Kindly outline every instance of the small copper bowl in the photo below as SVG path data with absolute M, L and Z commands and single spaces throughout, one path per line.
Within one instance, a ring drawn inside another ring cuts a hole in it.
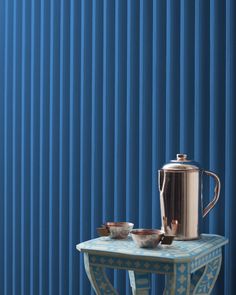
M 98 229 L 97 227 L 97 232 L 99 236 L 109 236 L 110 234 L 109 230 L 105 227 L 99 227 Z
M 159 243 L 164 239 L 164 232 L 160 230 L 152 229 L 134 229 L 136 230 L 132 230 L 131 233 L 132 238 L 137 246 L 141 248 L 156 248 Z
M 130 232 L 133 228 L 134 224 L 133 223 L 125 222 L 107 222 L 105 223 L 106 229 L 107 227 L 110 232 L 110 237 L 114 239 L 126 239 L 128 236 Z

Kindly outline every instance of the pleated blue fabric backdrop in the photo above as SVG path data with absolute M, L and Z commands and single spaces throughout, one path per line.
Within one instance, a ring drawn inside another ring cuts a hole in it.
M 157 187 L 157 170 L 179 152 L 184 152 L 201 163 L 202 167 L 212 170 L 219 174 L 222 182 L 220 202 L 204 222 L 204 231 L 225 235 L 231 240 L 226 248 L 222 270 L 214 294 L 234 294 L 236 286 L 236 256 L 234 250 L 236 246 L 236 232 L 234 222 L 236 189 L 235 184 L 236 140 L 236 4 L 234 0 L 189 1 L 163 0 L 154 1 L 98 0 L 0 0 L 0 211 L 0 228 L 1 232 L 0 255 L 0 294 L 7 295 L 55 295 L 88 295 L 92 291 L 84 271 L 82 257 L 75 249 L 77 243 L 96 236 L 96 227 L 106 220 L 128 220 L 134 222 L 136 227 L 160 227 L 159 198 Z M 129 285 L 125 272 L 109 273 L 120 294 L 130 294 Z M 152 278 L 153 294 L 162 294 L 163 278 Z M 206 183 L 205 202 L 213 195 L 213 185 Z

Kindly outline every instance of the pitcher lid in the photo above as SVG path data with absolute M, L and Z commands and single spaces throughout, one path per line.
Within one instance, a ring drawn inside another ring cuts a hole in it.
M 199 170 L 199 165 L 197 162 L 188 159 L 186 154 L 177 154 L 176 158 L 175 160 L 171 160 L 171 162 L 166 164 L 161 168 L 164 170 L 173 171 L 194 171 Z

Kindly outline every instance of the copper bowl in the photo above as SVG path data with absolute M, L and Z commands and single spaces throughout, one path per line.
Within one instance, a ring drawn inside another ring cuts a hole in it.
M 125 222 L 106 222 L 105 225 L 108 229 L 110 233 L 110 237 L 114 239 L 126 239 L 128 236 L 130 232 L 133 228 L 134 224 L 133 223 Z
M 138 247 L 143 248 L 154 248 L 163 240 L 164 236 L 164 232 L 160 230 L 154 229 L 136 229 L 131 231 L 131 235 L 133 240 Z

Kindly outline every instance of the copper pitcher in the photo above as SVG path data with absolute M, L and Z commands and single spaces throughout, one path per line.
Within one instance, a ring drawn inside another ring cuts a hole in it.
M 175 228 L 176 232 L 176 239 L 181 240 L 190 240 L 199 238 L 199 225 L 200 219 L 206 216 L 216 204 L 219 198 L 220 190 L 220 179 L 215 173 L 201 169 L 197 163 L 187 159 L 187 155 L 183 154 L 177 154 L 177 159 L 163 166 L 158 172 L 158 179 L 160 195 L 160 199 L 162 223 L 163 228 L 171 228 L 171 224 L 178 224 L 178 228 Z M 204 173 L 209 176 L 212 176 L 215 180 L 215 187 L 214 196 L 211 202 L 202 210 L 202 177 Z

